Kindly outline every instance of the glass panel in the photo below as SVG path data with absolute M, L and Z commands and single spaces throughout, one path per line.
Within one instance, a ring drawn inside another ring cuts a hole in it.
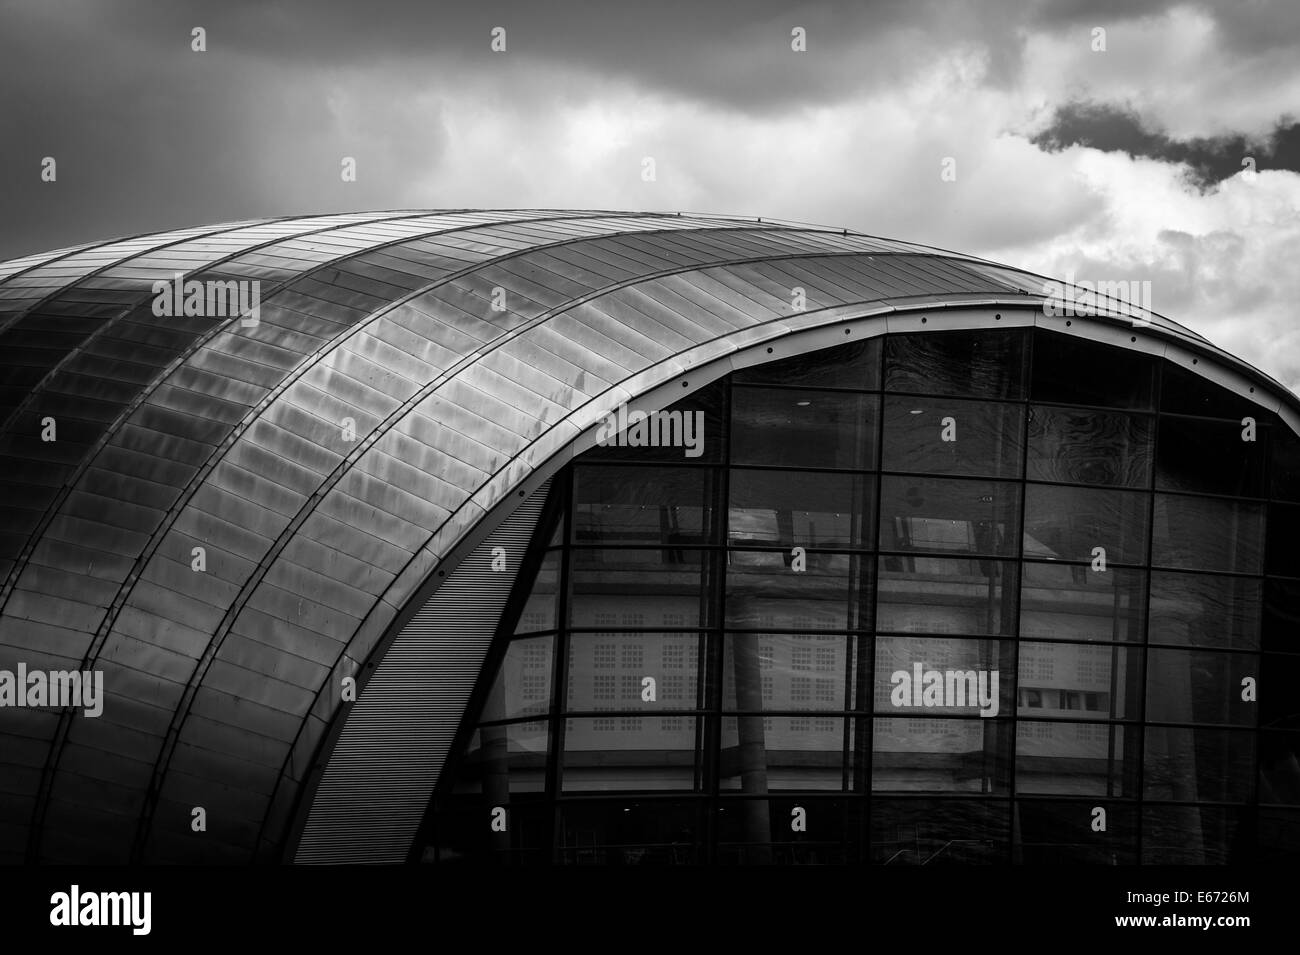
M 1264 614 L 1262 626 L 1262 647 L 1267 650 L 1293 653 L 1300 652 L 1300 582 L 1269 579 L 1264 582 Z
M 697 801 L 625 800 L 602 801 L 565 802 L 560 808 L 559 861 L 569 864 L 598 865 L 690 865 L 704 862 L 702 847 L 704 843 L 703 804 Z
M 1026 335 L 1020 330 L 952 330 L 887 336 L 885 346 L 885 391 L 925 394 L 942 394 L 994 398 L 1020 398 L 1024 396 L 1025 376 L 1024 372 Z
M 1258 801 L 1262 804 L 1279 804 L 1300 806 L 1300 732 L 1265 731 L 1260 734 L 1259 786 Z
M 880 718 L 873 720 L 872 791 L 896 791 L 1005 793 L 1009 785 L 1011 756 L 1011 723 L 1002 720 Z
M 1255 655 L 1152 648 L 1148 656 L 1147 720 L 1157 722 L 1253 725 L 1257 714 L 1257 703 L 1242 701 L 1244 677 L 1259 678 L 1259 661 Z
M 507 646 L 506 653 L 484 705 L 480 719 L 484 722 L 511 719 L 522 716 L 547 714 L 551 708 L 552 684 L 553 637 L 545 637 L 514 641 Z
M 1106 563 L 1145 564 L 1147 540 L 1147 514 L 1149 498 L 1141 492 L 1030 484 L 1026 488 L 1024 556 L 1090 562 L 1097 558 L 1094 548 L 1104 548 Z
M 835 347 L 772 362 L 738 371 L 732 376 L 735 383 L 804 386 L 814 383 L 822 387 L 867 390 L 879 389 L 880 339 L 876 338 Z
M 895 865 L 947 865 L 1004 864 L 1009 861 L 1009 804 L 1005 800 L 913 799 L 902 800 L 876 799 L 871 804 L 871 861 L 876 864 Z
M 1260 572 L 1262 561 L 1263 514 L 1261 505 L 1234 502 L 1228 500 L 1173 496 L 1156 494 L 1152 549 L 1152 564 L 1159 566 L 1256 574 Z
M 1144 807 L 1142 815 L 1142 865 L 1218 865 L 1247 861 L 1248 843 L 1239 833 L 1246 816 L 1246 811 L 1225 808 L 1193 806 L 1149 806 Z
M 1270 495 L 1275 499 L 1295 502 L 1300 501 L 1300 439 L 1288 429 L 1280 426 L 1273 436 L 1270 482 Z
M 1261 614 L 1261 583 L 1258 579 L 1153 571 L 1151 577 L 1149 639 L 1151 643 L 1255 650 L 1259 645 L 1258 637 Z
M 545 771 L 549 741 L 548 720 L 537 720 L 520 723 L 481 727 L 475 731 L 460 765 L 454 789 L 458 793 L 482 793 L 488 803 L 496 805 L 508 802 L 511 793 L 544 791 L 545 785 Z
M 1022 566 L 1023 580 L 1021 591 L 1020 634 L 1023 638 L 1056 640 L 1125 642 L 1142 640 L 1146 575 L 1143 571 L 1121 568 L 1109 568 L 1104 572 L 1093 571 L 1090 566 L 1027 562 Z
M 721 790 L 764 794 L 770 790 L 844 790 L 845 719 L 809 715 L 805 716 L 730 716 L 722 718 L 719 786 Z
M 1267 432 L 1257 430 L 1254 440 L 1242 440 L 1245 431 L 1239 421 L 1220 422 L 1161 415 L 1160 419 L 1156 460 L 1156 488 L 1203 493 L 1218 493 L 1249 497 L 1263 496 L 1265 492 L 1265 462 L 1267 458 Z
M 655 445 L 634 446 L 627 441 L 634 436 L 624 430 L 621 437 L 602 445 L 598 444 L 584 454 L 584 460 L 590 462 L 623 461 L 709 464 L 721 461 L 726 432 L 723 410 L 725 406 L 725 385 L 720 381 L 709 385 L 664 409 L 668 414 L 682 414 L 681 435 L 684 441 L 688 436 L 698 443 L 699 455 L 688 457 L 686 453 L 692 447 Z M 657 418 L 660 423 L 668 421 L 671 427 L 675 418 Z M 686 427 L 688 419 L 693 427 L 692 433 L 687 436 Z M 638 434 L 633 440 L 642 440 Z
M 642 716 L 611 716 L 593 718 L 571 717 L 566 720 L 561 788 L 565 791 L 689 790 L 694 787 L 695 769 L 696 719 L 690 716 L 647 717 Z
M 1296 542 L 1300 540 L 1300 506 L 1275 504 L 1269 509 L 1268 520 L 1268 545 L 1265 572 L 1271 575 L 1290 577 L 1300 577 L 1300 546 L 1296 546 Z
M 723 681 L 723 708 L 729 712 L 845 710 L 847 706 L 845 690 L 849 662 L 848 639 L 845 635 L 739 634 L 726 636 Z
M 979 554 L 1011 556 L 1016 553 L 1020 487 L 1015 483 L 974 480 L 886 476 L 882 480 L 880 515 L 880 549 L 888 550 L 959 554 Z
M 558 585 L 561 563 L 560 551 L 550 551 L 542 560 L 517 623 L 515 633 L 522 633 L 556 629 L 558 616 Z
M 879 559 L 876 619 L 876 630 L 924 633 L 1011 635 L 1014 621 L 1013 604 L 1018 564 L 1008 561 L 912 556 L 887 556 Z
M 913 637 L 882 637 L 876 639 L 873 704 L 875 712 L 887 715 L 909 715 L 928 718 L 951 716 L 977 716 L 985 718 L 1009 715 L 1014 691 L 1014 646 L 1010 641 Z
M 433 815 L 433 834 L 435 845 L 425 850 L 425 860 L 448 864 L 545 864 L 551 861 L 553 808 L 537 802 L 537 797 L 517 796 L 510 802 L 488 800 L 478 796 L 463 798 L 453 797 L 440 800 Z M 505 809 L 507 826 L 505 832 L 493 831 L 493 813 L 496 808 Z
M 701 615 L 707 613 L 708 603 L 704 595 L 705 569 L 710 561 L 709 555 L 701 550 L 672 549 L 573 550 L 570 556 L 573 591 L 570 610 L 572 625 L 576 627 L 609 629 L 615 627 L 659 628 L 694 627 L 708 622 Z
M 1026 794 L 1087 795 L 1131 798 L 1135 796 L 1139 756 L 1139 728 L 1099 723 L 1048 722 L 1021 718 L 1016 723 L 1016 792 Z
M 1019 476 L 1023 450 L 1023 405 L 967 401 L 955 399 L 912 398 L 892 395 L 886 397 L 884 406 L 883 469 L 961 475 L 977 475 L 1008 478 Z
M 762 389 L 737 386 L 732 391 L 732 463 L 743 464 L 812 468 L 867 469 L 874 467 L 875 433 L 878 400 L 870 396 L 841 392 L 817 391 L 809 389 Z
M 699 672 L 700 637 L 693 633 L 573 633 L 569 639 L 566 704 L 567 711 L 619 710 L 648 711 L 696 709 Z
M 1093 828 L 1095 802 L 1068 802 L 1025 800 L 1017 805 L 1017 862 L 1030 865 L 1132 865 L 1136 863 L 1137 813 L 1135 807 L 1119 804 L 1106 804 L 1106 830 L 1098 833 Z
M 1259 722 L 1262 726 L 1287 729 L 1300 728 L 1300 703 L 1295 688 L 1300 686 L 1300 656 L 1289 655 L 1265 654 L 1258 664 L 1258 672 L 1243 673 L 1257 678 L 1257 684 L 1266 688 L 1265 695 L 1259 699 Z M 1237 698 L 1244 692 L 1238 679 Z M 1254 706 L 1243 702 L 1240 706 Z
M 1100 645 L 1026 642 L 1020 644 L 1018 712 L 1022 717 L 1093 720 L 1102 719 L 1136 719 L 1140 717 L 1141 672 L 1142 658 L 1140 649 Z
M 1253 785 L 1253 733 L 1247 731 L 1148 726 L 1146 730 L 1144 757 L 1144 797 L 1149 800 L 1170 800 L 1190 802 L 1242 802 L 1250 798 Z
M 796 471 L 772 471 L 733 469 L 730 476 L 729 538 L 732 544 L 750 544 L 762 546 L 821 548 L 859 547 L 871 539 L 869 524 L 873 516 L 874 481 L 857 475 Z
M 1036 401 L 1132 409 L 1152 409 L 1154 390 L 1154 361 L 1150 356 L 1094 341 L 1037 330 L 1035 334 L 1033 349 L 1033 376 L 1031 398 Z
M 1300 812 L 1284 810 L 1261 810 L 1258 815 L 1255 862 L 1266 865 L 1280 863 L 1293 865 L 1300 857 Z
M 688 546 L 709 543 L 713 537 L 710 505 L 712 471 L 706 468 L 690 467 L 612 465 L 575 467 L 573 482 L 573 536 L 576 543 L 623 544 L 661 543 Z
M 1149 485 L 1153 443 L 1153 422 L 1149 417 L 1094 410 L 1032 406 L 1029 414 L 1027 476 L 1031 480 L 1076 484 L 1103 485 L 1143 488 Z
M 716 814 L 719 864 L 767 865 L 780 864 L 845 864 L 856 860 L 856 848 L 859 841 L 861 806 L 844 801 L 800 796 L 772 799 L 730 798 L 720 805 Z M 792 822 L 798 816 L 804 828 L 793 831 Z
M 811 551 L 806 553 L 806 569 L 797 572 L 791 552 L 781 551 L 730 551 L 728 555 L 726 594 L 726 620 L 729 627 L 745 629 L 791 630 L 844 630 L 849 628 L 849 597 L 856 559 L 848 555 Z
M 1166 361 L 1162 367 L 1161 394 L 1161 411 L 1228 419 L 1238 421 L 1245 416 L 1253 416 L 1262 421 L 1267 413 L 1251 401 L 1211 382 L 1192 371 Z

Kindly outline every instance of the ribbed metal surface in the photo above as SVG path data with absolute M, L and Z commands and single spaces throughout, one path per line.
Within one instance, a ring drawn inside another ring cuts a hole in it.
M 517 577 L 519 562 L 536 527 L 550 485 L 548 480 L 460 563 L 396 637 L 350 711 L 315 794 L 294 860 L 301 863 L 404 862 L 496 631 L 505 604 Z M 491 565 L 496 547 L 505 548 L 507 572 L 493 572 Z

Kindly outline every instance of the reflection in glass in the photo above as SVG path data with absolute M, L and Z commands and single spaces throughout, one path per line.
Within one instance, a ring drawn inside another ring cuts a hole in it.
M 1005 863 L 1009 856 L 1009 805 L 1006 800 L 988 799 L 891 799 L 875 798 L 871 805 L 871 862 L 885 865 L 961 865 Z
M 1260 734 L 1259 775 L 1259 788 L 1258 799 L 1261 804 L 1300 806 L 1300 732 L 1291 731 L 1267 731 Z
M 844 789 L 845 719 L 811 714 L 805 716 L 726 716 L 722 717 L 719 786 L 721 790 L 760 794 L 773 790 L 840 790 Z
M 734 464 L 808 468 L 871 469 L 874 465 L 877 398 L 859 394 L 801 389 L 764 389 L 736 386 L 732 393 L 732 433 L 731 460 Z
M 1267 579 L 1264 583 L 1264 609 L 1261 640 L 1264 649 L 1291 653 L 1300 652 L 1300 581 L 1292 581 Z
M 1144 488 L 1148 486 L 1151 465 L 1153 425 L 1150 417 L 1115 412 L 1035 405 L 1030 407 L 1027 479 L 1047 482 Z
M 701 640 L 697 633 L 574 633 L 570 635 L 566 676 L 566 712 L 607 710 L 640 711 L 690 710 L 696 708 Z
M 1155 497 L 1152 551 L 1152 562 L 1155 566 L 1254 574 L 1260 573 L 1262 561 L 1263 510 L 1261 505 L 1218 499 L 1174 496 L 1158 493 Z
M 796 471 L 732 469 L 729 480 L 730 504 L 728 522 L 728 537 L 732 544 L 765 546 L 819 548 L 858 548 L 871 537 L 863 528 L 868 526 L 874 508 L 870 499 L 874 491 L 874 483 L 859 475 Z
M 1026 562 L 1023 566 L 1020 613 L 1020 634 L 1022 638 L 1117 642 L 1140 641 L 1143 629 L 1143 609 L 1146 573 L 1139 570 L 1108 567 L 1105 572 L 1094 571 L 1091 565 Z
M 1008 561 L 898 555 L 881 557 L 879 561 L 876 626 L 878 631 L 893 632 L 1010 635 L 1014 620 L 1011 609 L 1015 594 L 1016 563 Z
M 1153 571 L 1151 575 L 1150 643 L 1242 649 L 1258 648 L 1261 614 L 1261 582 L 1257 579 L 1199 574 L 1184 574 L 1165 571 Z
M 1190 651 L 1152 647 L 1148 652 L 1148 677 L 1146 718 L 1151 721 L 1185 723 L 1251 725 L 1256 721 L 1258 703 L 1243 701 L 1243 679 L 1259 680 L 1259 658 L 1253 654 L 1232 654 L 1209 651 Z
M 541 562 L 516 625 L 515 633 L 525 633 L 556 629 L 558 616 L 558 582 L 560 574 L 561 554 L 557 549 L 547 553 Z
M 1137 719 L 1140 715 L 1140 675 L 1142 655 L 1139 649 L 1113 645 L 1025 642 L 1020 644 L 1018 714 L 1024 717 L 1082 720 L 1113 719 Z
M 691 716 L 610 716 L 606 717 L 568 717 L 565 722 L 561 788 L 566 791 L 691 790 L 695 781 L 696 718 Z
M 1034 334 L 1031 397 L 1034 401 L 1140 410 L 1152 409 L 1154 395 L 1154 361 L 1150 356 L 1079 337 L 1036 330 Z
M 849 663 L 848 637 L 837 634 L 728 634 L 724 640 L 723 711 L 811 711 L 842 710 L 846 708 L 845 686 Z
M 876 641 L 873 703 L 875 712 L 888 715 L 910 715 L 918 717 L 975 716 L 985 719 L 1009 715 L 1014 693 L 1014 644 L 1010 641 L 925 637 L 879 636 Z
M 800 796 L 768 799 L 728 798 L 719 805 L 716 818 L 719 863 L 752 865 L 811 864 L 842 864 L 857 861 L 855 850 L 859 837 L 861 807 L 857 803 L 825 798 Z M 790 823 L 798 816 L 802 827 L 796 832 Z
M 1016 730 L 1016 793 L 1121 797 L 1135 797 L 1139 755 L 1139 728 L 1100 723 L 1053 722 L 1025 719 L 1023 711 Z
M 782 385 L 802 386 L 815 382 L 819 387 L 863 390 L 878 389 L 881 346 L 879 338 L 873 338 L 751 367 L 735 372 L 732 380 L 739 384 Z
M 1016 552 L 1016 531 L 1019 515 L 1019 484 L 981 480 L 885 476 L 881 480 L 880 550 L 924 552 L 959 555 L 978 554 L 996 556 L 1013 556 Z
M 580 466 L 573 470 L 573 534 L 575 543 L 700 545 L 711 540 L 710 495 L 710 469 L 695 467 L 645 466 Z
M 1176 806 L 1147 804 L 1142 812 L 1142 865 L 1221 865 L 1242 860 L 1245 848 L 1239 832 L 1243 824 L 1243 811 L 1238 809 L 1206 806 Z
M 1029 484 L 1026 489 L 1024 551 L 1025 557 L 1090 562 L 1098 557 L 1094 549 L 1103 547 L 1106 564 L 1119 563 L 1135 564 L 1145 562 L 1147 539 L 1147 513 L 1149 497 L 1141 492 Z
M 1099 832 L 1093 828 L 1095 802 L 1024 800 L 1017 804 L 1017 862 L 1030 865 L 1131 865 L 1136 862 L 1137 816 L 1136 807 L 1112 803 L 1106 807 L 1106 829 Z
M 1222 422 L 1162 415 L 1160 419 L 1156 461 L 1156 485 L 1158 489 L 1252 497 L 1264 496 L 1265 488 L 1265 462 L 1267 458 L 1267 431 L 1258 430 L 1253 441 L 1243 441 L 1243 427 L 1239 420 Z
M 873 722 L 872 791 L 1005 793 L 1009 785 L 1011 756 L 1011 724 L 1005 720 L 975 719 L 876 718 Z
M 570 556 L 573 591 L 570 604 L 571 624 L 576 627 L 605 629 L 626 628 L 692 627 L 708 622 L 702 618 L 709 607 L 702 597 L 709 554 L 698 550 L 672 548 L 630 549 L 574 549 Z
M 550 711 L 552 679 L 553 636 L 516 640 L 508 644 L 505 655 L 484 705 L 481 720 L 485 722 L 505 720 L 528 715 L 545 715 Z
M 968 401 L 953 398 L 931 399 L 890 395 L 885 398 L 882 468 L 886 470 L 1011 478 L 1019 475 L 1023 451 L 1023 406 L 1015 404 Z
M 1255 734 L 1246 731 L 1150 726 L 1146 730 L 1144 753 L 1144 798 L 1151 800 L 1168 800 L 1192 802 L 1243 802 L 1250 798 L 1254 780 L 1251 772 Z
M 887 336 L 885 344 L 885 391 L 995 398 L 1021 398 L 1024 394 L 1025 331 L 1009 330 L 955 330 Z
M 545 769 L 549 742 L 548 721 L 542 720 L 481 727 L 474 732 L 459 768 L 455 789 L 457 793 L 481 793 L 488 801 L 498 805 L 509 801 L 511 793 L 541 792 L 545 787 Z
M 784 630 L 846 630 L 849 626 L 849 587 L 858 558 L 809 550 L 801 559 L 788 551 L 730 551 L 728 555 L 726 591 L 726 622 L 729 627 L 744 629 Z M 805 570 L 795 570 L 795 560 L 806 560 Z
M 1269 529 L 1267 555 L 1265 569 L 1266 574 L 1288 577 L 1300 577 L 1300 547 L 1296 547 L 1296 541 L 1300 540 L 1300 506 L 1279 504 L 1273 504 L 1269 510 Z

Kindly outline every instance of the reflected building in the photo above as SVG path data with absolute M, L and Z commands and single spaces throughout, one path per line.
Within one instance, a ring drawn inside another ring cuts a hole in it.
M 1274 381 L 1160 315 L 1051 314 L 1041 278 L 965 256 L 818 227 L 702 217 L 592 212 L 408 213 L 250 223 L 71 250 L 0 266 L 8 473 L 0 670 L 19 664 L 105 670 L 104 717 L 0 709 L 7 764 L 2 846 L 12 861 L 415 861 L 436 864 L 1102 864 L 1272 862 L 1300 853 L 1299 562 L 1291 540 L 1300 520 L 1300 401 Z M 264 280 L 258 323 L 151 315 L 147 281 L 180 268 L 199 276 Z M 188 825 L 191 806 L 207 805 L 212 828 L 201 839 Z M 39 440 L 45 418 L 56 418 L 68 443 Z

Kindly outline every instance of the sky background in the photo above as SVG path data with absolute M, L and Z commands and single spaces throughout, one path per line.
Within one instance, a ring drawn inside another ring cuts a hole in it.
M 763 0 L 468 3 L 304 0 L 145 3 L 113 0 L 0 0 L 0 259 L 103 238 L 256 217 L 370 209 L 564 207 L 731 213 L 817 222 L 964 251 L 1057 277 L 1150 281 L 1153 307 L 1300 391 L 1300 2 L 1094 0 L 1090 2 L 831 2 L 801 5 Z M 41 160 L 57 159 L 57 182 L 41 182 Z M 342 181 L 342 157 L 356 158 L 356 182 Z M 190 49 L 193 28 L 206 30 L 206 53 Z M 491 51 L 493 27 L 505 28 L 505 52 Z M 795 27 L 806 30 L 806 52 L 790 48 Z M 642 180 L 645 157 L 654 158 L 655 181 Z M 955 160 L 955 179 L 943 179 L 944 159 Z

